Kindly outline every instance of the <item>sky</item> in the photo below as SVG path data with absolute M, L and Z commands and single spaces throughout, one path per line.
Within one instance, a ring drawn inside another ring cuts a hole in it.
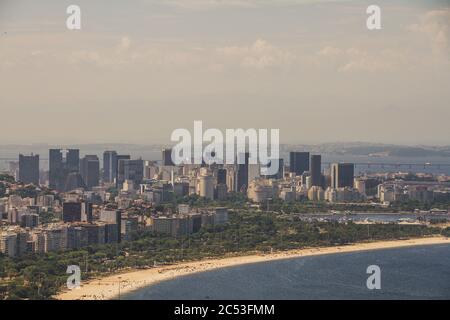
M 0 144 L 48 143 L 53 144 L 98 143 L 168 143 L 173 130 L 184 127 L 192 132 L 194 120 L 202 120 L 204 128 L 279 129 L 281 143 L 311 143 L 361 141 L 400 144 L 450 144 L 450 0 L 378 0 L 364 1 L 328 0 L 140 0 L 126 1 L 104 0 L 0 0 Z M 366 26 L 366 8 L 371 4 L 380 5 L 382 30 L 369 31 Z M 66 29 L 66 8 L 72 4 L 80 5 L 82 30 Z

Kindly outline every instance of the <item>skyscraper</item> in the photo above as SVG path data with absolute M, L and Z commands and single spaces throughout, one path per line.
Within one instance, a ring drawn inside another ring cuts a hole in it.
M 92 187 L 100 185 L 99 184 L 100 166 L 98 157 L 95 155 L 86 155 L 80 162 L 80 173 L 82 177 L 84 184 L 89 191 Z
M 124 177 L 123 176 L 119 177 L 119 163 L 123 160 L 127 160 L 131 159 L 130 155 L 117 155 L 116 157 L 115 166 L 116 170 L 115 177 L 116 186 L 118 187 L 123 183 L 124 179 Z M 120 184 L 119 182 L 120 179 Z
M 27 156 L 20 154 L 19 157 L 19 181 L 27 184 L 32 183 L 39 186 L 39 155 L 33 155 Z
M 57 189 L 61 190 L 62 182 L 61 183 L 63 172 L 63 157 L 60 149 L 50 149 L 49 152 L 49 187 L 52 189 Z
M 49 187 L 56 190 L 61 191 L 66 191 L 65 188 L 69 175 L 79 173 L 79 149 L 68 149 L 64 158 L 62 149 L 49 149 Z
M 121 159 L 118 163 L 118 167 L 117 184 L 120 188 L 125 180 L 129 180 L 133 181 L 135 188 L 142 182 L 144 174 L 144 163 L 142 159 L 135 160 L 125 159 Z
M 200 175 L 199 180 L 199 193 L 200 197 L 203 197 L 207 199 L 213 200 L 214 198 L 214 184 L 212 175 L 208 173 L 204 173 Z
M 162 152 L 162 165 L 165 166 L 173 166 L 175 165 L 172 160 L 172 149 L 163 149 Z
M 331 188 L 335 189 L 345 187 L 353 187 L 354 177 L 354 163 L 333 163 L 331 169 Z
M 63 203 L 63 210 L 62 215 L 64 223 L 65 222 L 74 222 L 78 221 L 78 222 L 82 221 L 82 203 L 80 202 L 67 202 Z
M 313 186 L 322 186 L 321 163 L 321 155 L 311 155 L 310 164 L 311 184 Z
M 67 150 L 66 159 L 66 163 L 65 163 L 68 173 L 77 172 L 79 172 L 79 149 L 69 149 Z
M 308 152 L 290 152 L 290 172 L 294 173 L 298 176 L 302 175 L 305 171 L 309 171 L 310 167 L 310 153 Z
M 226 184 L 227 170 L 222 168 L 219 168 L 217 171 L 217 184 Z
M 116 179 L 117 167 L 117 152 L 115 151 L 105 151 L 103 155 L 103 182 L 110 183 L 114 182 L 115 177 Z
M 64 202 L 63 205 L 63 222 L 92 222 L 92 203 L 86 202 Z
M 247 152 L 243 154 L 238 154 L 238 157 L 240 157 L 240 161 L 238 161 L 236 177 L 236 182 L 237 182 L 236 186 L 237 192 L 246 192 L 246 191 L 248 187 L 249 165 L 249 160 L 250 154 Z
M 108 223 L 105 234 L 106 243 L 119 242 L 121 241 L 121 223 L 122 225 L 121 212 L 118 210 L 101 210 L 99 218 L 100 221 Z

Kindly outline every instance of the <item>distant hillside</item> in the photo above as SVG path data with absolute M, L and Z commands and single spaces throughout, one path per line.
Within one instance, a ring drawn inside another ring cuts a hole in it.
M 346 156 L 363 156 L 384 157 L 388 156 L 401 157 L 450 157 L 450 146 L 409 146 L 382 144 L 367 143 L 363 142 L 347 142 L 345 143 L 326 143 L 314 145 L 297 144 L 285 144 L 280 147 L 280 153 L 282 157 L 286 157 L 289 151 L 308 151 L 313 153 Z M 157 160 L 161 159 L 161 149 L 169 145 L 155 144 L 144 145 L 134 144 L 112 144 L 93 144 L 67 145 L 63 146 L 59 145 L 34 144 L 30 145 L 0 145 L 0 158 L 18 158 L 18 153 L 28 154 L 32 152 L 41 155 L 42 158 L 48 158 L 48 149 L 53 148 L 75 148 L 79 149 L 82 156 L 88 154 L 96 154 L 101 156 L 105 150 L 115 150 L 123 154 L 129 154 L 133 157 L 141 157 L 148 160 Z
M 398 145 L 376 144 L 356 142 L 350 143 L 330 143 L 315 145 L 288 145 L 284 146 L 285 149 L 296 150 L 302 150 L 320 153 L 327 153 L 344 155 L 367 156 L 380 156 L 415 157 L 428 157 L 433 156 L 446 157 L 450 157 L 450 146 L 434 147 L 436 146 L 404 146 Z

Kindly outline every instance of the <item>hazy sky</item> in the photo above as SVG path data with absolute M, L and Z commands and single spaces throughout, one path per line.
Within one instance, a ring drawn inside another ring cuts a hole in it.
M 193 128 L 193 120 L 203 120 L 205 128 L 279 128 L 282 143 L 311 143 L 342 141 L 361 141 L 415 144 L 450 144 L 450 1 L 378 0 L 365 1 L 271 0 L 141 0 L 125 1 L 103 0 L 0 0 L 0 143 L 167 143 L 174 128 Z M 368 31 L 366 27 L 366 9 L 369 4 L 378 4 L 382 10 L 382 31 Z M 66 30 L 66 7 L 77 3 L 82 9 L 82 31 Z

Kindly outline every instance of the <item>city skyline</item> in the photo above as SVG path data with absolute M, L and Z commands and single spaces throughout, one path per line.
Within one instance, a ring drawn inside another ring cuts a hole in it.
M 194 120 L 203 120 L 206 126 L 217 128 L 279 128 L 281 143 L 308 143 L 354 141 L 441 145 L 448 144 L 449 128 L 445 120 L 450 117 L 448 84 L 450 80 L 450 10 L 447 1 L 377 1 L 382 10 L 382 30 L 370 31 L 365 27 L 367 1 L 284 1 L 275 3 L 254 0 L 225 2 L 211 1 L 140 1 L 133 7 L 110 1 L 78 1 L 83 13 L 82 31 L 70 31 L 65 28 L 67 0 L 56 4 L 50 1 L 6 1 L 0 3 L 0 84 L 3 90 L 0 99 L 0 112 L 15 120 L 3 123 L 5 133 L 0 139 L 1 144 L 28 143 L 74 144 L 91 142 L 93 137 L 103 143 L 167 143 L 174 128 L 190 128 Z

